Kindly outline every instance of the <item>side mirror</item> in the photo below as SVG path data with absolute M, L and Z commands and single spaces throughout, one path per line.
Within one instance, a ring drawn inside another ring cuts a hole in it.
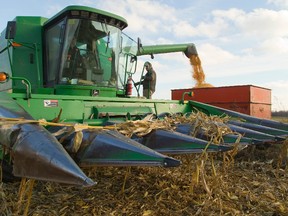
M 132 56 L 130 60 L 131 63 L 135 62 L 136 60 L 137 62 L 137 56 Z
M 5 39 L 14 39 L 16 34 L 16 21 L 8 21 L 6 29 Z
M 140 50 L 143 46 L 140 38 L 138 36 L 137 41 L 137 51 L 140 52 Z

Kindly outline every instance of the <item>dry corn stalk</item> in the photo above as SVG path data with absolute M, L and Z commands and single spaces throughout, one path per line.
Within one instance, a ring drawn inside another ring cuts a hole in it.
M 31 120 L 22 118 L 8 118 L 0 117 L 0 125 L 13 126 L 13 125 L 22 124 L 30 124 L 37 123 L 43 126 L 55 126 L 70 127 L 74 127 L 78 129 L 76 130 L 91 129 L 114 129 L 114 126 L 91 126 L 84 124 L 62 123 L 48 122 L 44 119 L 35 120 Z
M 283 165 L 283 163 L 286 167 L 287 169 L 288 165 L 287 166 L 288 160 L 287 162 L 288 158 L 288 137 L 283 143 L 281 149 L 281 150 L 277 163 L 277 169 L 279 170 Z
M 150 133 L 152 130 L 157 129 L 170 129 L 171 127 L 171 125 L 166 121 L 162 121 L 158 120 L 150 121 L 143 119 L 145 120 L 130 121 L 126 121 L 128 122 L 118 124 L 115 126 L 118 131 L 119 132 L 128 137 L 130 137 L 134 134 L 140 137 L 144 136 Z
M 15 215 L 19 215 L 23 206 L 23 200 L 26 194 L 27 197 L 26 204 L 23 214 L 24 216 L 28 215 L 29 208 L 31 200 L 32 194 L 33 189 L 35 181 L 34 179 L 29 179 L 28 182 L 26 178 L 22 178 L 21 183 L 19 188 L 18 197 L 18 201 L 16 210 L 14 213 Z M 27 188 L 28 185 L 28 190 Z

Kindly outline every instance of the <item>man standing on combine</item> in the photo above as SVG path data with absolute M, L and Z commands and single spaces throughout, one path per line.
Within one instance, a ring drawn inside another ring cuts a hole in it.
M 145 62 L 144 66 L 147 72 L 143 78 L 143 79 L 140 84 L 143 84 L 143 96 L 147 98 L 148 99 L 152 99 L 152 96 L 155 91 L 156 81 L 156 73 L 153 68 L 151 63 L 149 62 Z

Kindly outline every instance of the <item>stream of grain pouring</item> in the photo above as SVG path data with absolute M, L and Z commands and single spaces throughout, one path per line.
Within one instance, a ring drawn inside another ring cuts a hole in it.
M 191 55 L 190 58 L 190 63 L 193 69 L 193 78 L 196 82 L 194 88 L 196 88 L 212 87 L 214 86 L 210 84 L 205 82 L 205 74 L 201 65 L 201 61 L 198 55 Z

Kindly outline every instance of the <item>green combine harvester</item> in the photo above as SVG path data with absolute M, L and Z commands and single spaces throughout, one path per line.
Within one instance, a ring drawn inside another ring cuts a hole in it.
M 283 142 L 288 136 L 288 124 L 261 119 L 193 101 L 164 100 L 146 99 L 139 96 L 139 88 L 137 88 L 138 96 L 131 96 L 131 86 L 140 80 L 133 80 L 133 76 L 136 72 L 138 56 L 175 52 L 184 52 L 187 57 L 198 54 L 194 44 L 182 44 L 143 46 L 139 40 L 135 41 L 122 32 L 128 25 L 124 18 L 101 10 L 82 6 L 68 6 L 51 18 L 17 16 L 13 21 L 9 21 L 0 38 L 0 154 L 3 180 L 7 181 L 20 177 L 84 186 L 95 185 L 94 181 L 86 176 L 80 167 L 109 166 L 150 166 L 177 167 L 182 163 L 169 155 L 208 152 L 229 151 L 237 140 L 242 145 L 254 145 L 275 142 Z M 219 144 L 211 143 L 204 131 L 199 131 L 196 137 L 190 136 L 191 129 L 196 125 L 185 123 L 175 124 L 175 130 L 155 129 L 144 136 L 125 136 L 113 128 L 120 123 L 141 121 L 149 116 L 162 121 L 168 116 L 178 115 L 187 116 L 200 111 L 208 115 L 229 116 L 240 119 L 243 121 L 231 120 L 222 124 L 243 135 L 240 141 L 235 134 L 229 134 L 223 137 L 223 143 Z M 52 124 L 41 125 L 34 120 L 44 119 Z M 70 124 L 75 126 L 67 133 L 63 133 Z M 75 125 L 88 126 L 84 129 L 77 130 Z M 74 146 L 81 140 L 79 147 Z

